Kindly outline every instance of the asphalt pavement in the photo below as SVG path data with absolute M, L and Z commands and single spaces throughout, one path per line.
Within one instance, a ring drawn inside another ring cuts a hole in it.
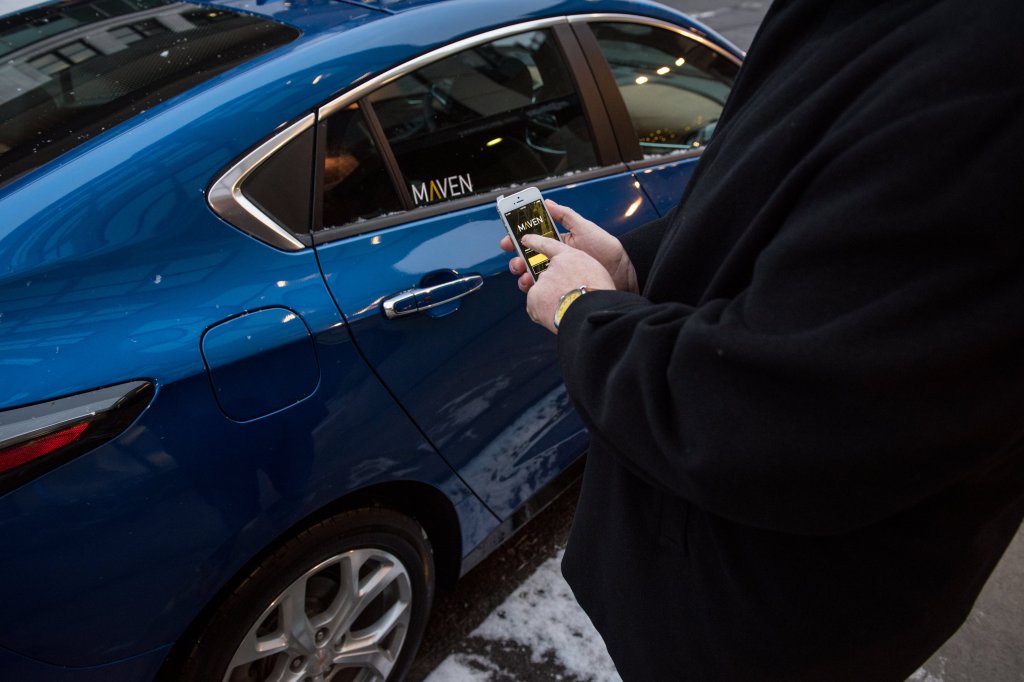
M 462 579 L 454 591 L 440 591 L 421 651 L 408 680 L 421 682 L 454 654 L 470 662 L 488 659 L 494 663 L 479 665 L 472 678 L 492 682 L 548 682 L 591 679 L 567 672 L 564 665 L 550 656 L 512 641 L 500 647 L 473 632 L 494 612 L 501 618 L 503 605 L 564 547 L 579 489 L 575 486 L 535 519 L 515 537 Z M 959 632 L 911 677 L 909 682 L 1024 682 L 1024 530 L 1020 531 L 979 598 L 972 613 Z M 743 49 L 748 48 L 771 2 L 724 2 L 720 0 L 664 0 L 668 4 L 693 16 Z

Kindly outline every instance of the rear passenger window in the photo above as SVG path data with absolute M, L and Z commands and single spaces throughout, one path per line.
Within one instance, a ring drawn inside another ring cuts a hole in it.
M 379 89 L 370 98 L 416 207 L 595 167 L 597 162 L 591 136 L 572 78 L 554 39 L 548 31 L 535 31 L 499 40 L 455 54 L 424 67 Z
M 648 157 L 700 148 L 710 141 L 739 67 L 732 59 L 680 34 L 664 29 L 633 23 L 594 23 L 590 26 L 611 69 L 628 111 L 644 155 Z
M 325 126 L 326 148 L 322 177 L 323 191 L 323 228 L 330 228 L 399 211 L 403 208 L 380 153 L 373 140 L 362 112 L 358 104 L 354 103 L 327 118 Z
M 311 214 L 310 196 L 313 179 L 311 160 L 314 154 L 314 129 L 310 128 L 292 140 L 254 169 L 242 185 L 242 192 L 249 200 L 278 224 L 297 234 L 309 233 Z

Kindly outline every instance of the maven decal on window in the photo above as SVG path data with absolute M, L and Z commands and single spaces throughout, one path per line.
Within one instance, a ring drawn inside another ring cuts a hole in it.
M 455 198 L 473 193 L 473 187 L 471 175 L 467 174 L 459 174 L 435 179 L 410 185 L 414 203 L 418 206 Z

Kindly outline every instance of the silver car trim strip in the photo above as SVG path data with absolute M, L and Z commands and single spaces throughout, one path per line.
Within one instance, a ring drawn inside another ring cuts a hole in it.
M 245 180 L 259 165 L 293 139 L 313 126 L 316 118 L 311 112 L 272 137 L 247 154 L 214 182 L 207 194 L 207 200 L 211 208 L 224 220 L 250 235 L 276 248 L 287 251 L 300 251 L 308 247 L 251 202 L 242 192 L 241 186 Z
M 421 67 L 466 49 L 522 32 L 542 29 L 569 22 L 568 17 L 561 16 L 535 20 L 510 25 L 472 36 L 428 52 L 380 74 L 362 83 L 319 108 L 319 117 L 325 117 L 352 104 L 373 90 Z
M 663 20 L 636 15 L 609 13 L 594 13 L 590 14 L 574 15 L 567 18 L 570 23 L 608 22 L 615 22 L 643 24 L 661 28 L 676 33 L 694 41 L 726 57 L 738 65 L 742 65 L 742 60 L 723 48 L 710 41 L 705 37 L 699 34 Z

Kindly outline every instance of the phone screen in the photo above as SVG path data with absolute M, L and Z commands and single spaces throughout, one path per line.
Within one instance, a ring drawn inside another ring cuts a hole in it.
M 504 214 L 507 222 L 517 241 L 524 257 L 535 279 L 548 267 L 550 261 L 547 256 L 536 252 L 522 244 L 521 237 L 525 234 L 536 234 L 546 237 L 558 239 L 558 235 L 545 206 L 542 200 L 536 200 L 522 207 L 514 209 Z

